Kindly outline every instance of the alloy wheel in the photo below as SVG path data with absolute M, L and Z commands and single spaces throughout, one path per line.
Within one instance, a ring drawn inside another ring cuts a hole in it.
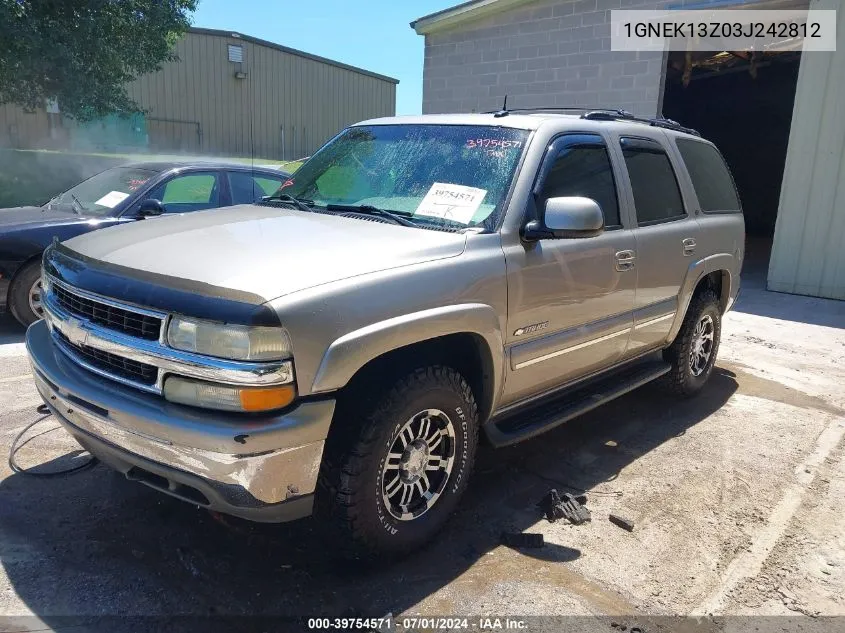
M 39 318 L 43 318 L 42 291 L 42 281 L 39 276 L 31 286 L 28 293 L 28 300 L 31 311 Z
M 689 364 L 690 370 L 693 376 L 699 376 L 705 371 L 713 351 L 715 328 L 713 319 L 711 315 L 705 314 L 698 321 L 693 332 L 691 348 L 689 358 Z
M 394 518 L 403 521 L 416 519 L 430 509 L 442 495 L 451 474 L 455 459 L 455 427 L 450 418 L 440 409 L 426 409 L 412 416 L 401 428 L 392 441 L 382 469 L 380 485 L 382 497 L 385 507 Z

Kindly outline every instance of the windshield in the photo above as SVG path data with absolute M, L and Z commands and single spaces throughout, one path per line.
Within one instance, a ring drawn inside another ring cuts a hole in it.
M 80 183 L 47 203 L 50 208 L 57 206 L 68 207 L 80 214 L 102 216 L 109 215 L 113 208 L 125 200 L 158 172 L 132 167 L 115 167 L 102 172 Z
M 491 230 L 495 228 L 516 167 L 526 144 L 528 131 L 509 128 L 488 126 L 413 125 L 354 126 L 346 130 L 312 157 L 279 189 L 278 194 L 285 194 L 324 206 L 336 204 L 374 207 L 406 215 L 417 224 L 457 228 L 480 225 Z

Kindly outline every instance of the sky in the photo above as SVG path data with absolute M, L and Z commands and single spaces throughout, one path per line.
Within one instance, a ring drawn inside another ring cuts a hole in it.
M 293 2 L 288 0 L 200 0 L 193 18 L 193 26 L 236 31 L 398 79 L 396 114 L 420 114 L 422 102 L 422 77 L 424 38 L 414 32 L 408 23 L 422 16 L 459 4 L 462 0 L 319 0 Z

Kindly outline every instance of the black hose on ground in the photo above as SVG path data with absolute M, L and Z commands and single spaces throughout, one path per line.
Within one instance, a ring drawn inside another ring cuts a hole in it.
M 15 456 L 18 450 L 19 450 L 34 438 L 61 428 L 60 425 L 42 432 L 32 437 L 21 443 L 22 437 L 33 427 L 44 420 L 51 415 L 51 410 L 44 404 L 40 404 L 36 410 L 44 416 L 29 424 L 16 436 L 11 445 L 8 462 L 10 468 L 14 473 L 36 477 L 47 478 L 51 477 L 64 476 L 82 471 L 92 467 L 99 461 L 95 456 L 89 454 L 89 459 L 82 463 L 67 469 L 57 471 L 43 472 L 38 472 L 31 469 L 22 468 L 16 463 Z

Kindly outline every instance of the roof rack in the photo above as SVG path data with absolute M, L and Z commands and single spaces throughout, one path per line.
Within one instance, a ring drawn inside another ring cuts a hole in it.
M 632 121 L 646 124 L 657 127 L 678 131 L 700 137 L 701 135 L 698 131 L 692 128 L 685 127 L 673 120 L 662 117 L 649 118 L 637 116 L 625 110 L 608 110 L 600 109 L 598 110 L 591 110 L 581 115 L 581 119 L 594 120 L 617 120 Z
M 683 126 L 673 120 L 662 117 L 649 118 L 637 116 L 625 110 L 584 107 L 541 107 L 519 108 L 507 108 L 506 101 L 503 109 L 485 112 L 485 114 L 492 114 L 496 117 L 504 117 L 511 113 L 528 112 L 582 112 L 580 118 L 588 120 L 623 121 L 639 122 L 653 126 L 677 131 L 697 136 L 702 136 L 697 130 Z
M 484 114 L 492 114 L 497 117 L 501 117 L 506 116 L 511 113 L 528 112 L 555 112 L 560 111 L 564 112 L 569 111 L 584 112 L 598 109 L 594 108 L 588 107 L 538 107 L 516 108 L 508 108 L 505 102 L 503 109 L 484 112 Z

